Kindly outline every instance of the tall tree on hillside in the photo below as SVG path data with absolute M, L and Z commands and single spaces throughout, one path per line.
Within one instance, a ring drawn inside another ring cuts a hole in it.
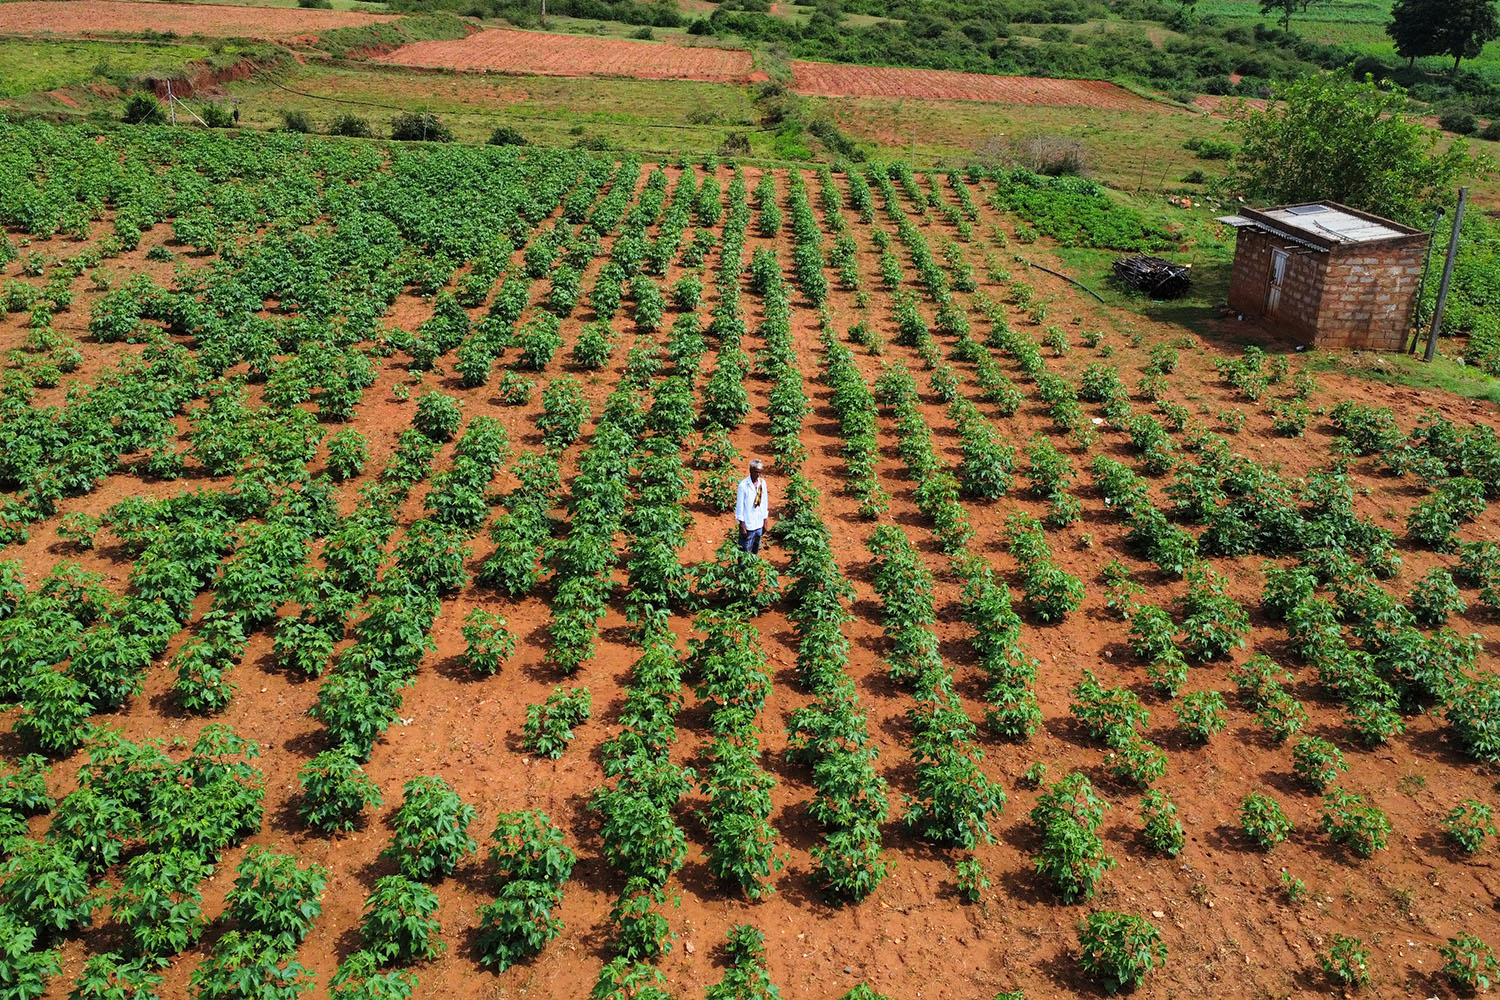
M 1417 57 L 1443 55 L 1454 57 L 1452 72 L 1456 73 L 1463 58 L 1478 58 L 1486 43 L 1500 37 L 1500 9 L 1495 0 L 1396 0 L 1387 31 L 1400 55 L 1412 61 Z
M 1431 27 L 1438 13 L 1434 8 L 1440 6 L 1442 0 L 1396 0 L 1391 11 L 1391 19 L 1385 28 L 1399 56 L 1409 59 L 1409 68 L 1417 58 L 1438 54 L 1440 50 L 1434 47 L 1437 38 Z
M 1244 137 L 1227 182 L 1233 190 L 1255 200 L 1278 204 L 1329 199 L 1406 222 L 1420 219 L 1426 207 L 1446 194 L 1459 177 L 1493 169 L 1493 162 L 1471 156 L 1462 140 L 1440 149 L 1440 133 L 1406 116 L 1406 93 L 1399 88 L 1381 89 L 1368 78 L 1359 82 L 1335 73 L 1318 73 L 1278 87 L 1272 103 L 1262 111 L 1239 103 L 1233 112 L 1231 126 Z

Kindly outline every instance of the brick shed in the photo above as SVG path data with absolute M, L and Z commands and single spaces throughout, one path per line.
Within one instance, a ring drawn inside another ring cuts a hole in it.
M 1256 210 L 1250 208 L 1219 220 L 1238 228 L 1229 299 L 1231 308 L 1271 330 L 1317 348 L 1357 348 L 1392 351 L 1404 350 L 1428 244 L 1426 232 L 1328 201 Z

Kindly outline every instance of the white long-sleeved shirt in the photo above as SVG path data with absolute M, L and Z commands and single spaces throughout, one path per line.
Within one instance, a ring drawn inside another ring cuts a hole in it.
M 751 531 L 763 528 L 769 513 L 769 491 L 764 475 L 756 484 L 748 476 L 739 483 L 735 511 L 736 518 L 746 529 Z

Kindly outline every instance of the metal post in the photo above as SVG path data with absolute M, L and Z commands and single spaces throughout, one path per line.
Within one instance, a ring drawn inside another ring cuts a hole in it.
M 1460 187 L 1459 196 L 1442 276 L 1423 360 L 1429 363 L 1435 358 L 1438 334 L 1440 329 L 1458 246 L 1461 226 L 1467 199 L 1468 186 Z
M 1446 210 L 1440 206 L 1436 210 L 1434 220 L 1429 232 L 1429 244 L 1424 256 L 1424 264 L 1412 314 L 1411 335 L 1408 354 L 1415 354 L 1418 345 L 1421 341 L 1422 318 L 1420 312 L 1425 291 L 1425 286 L 1430 267 L 1433 246 L 1438 226 Z
M 166 84 L 167 90 L 167 95 L 169 107 L 169 118 L 172 125 L 176 125 L 176 118 L 175 99 L 172 93 L 171 84 L 169 79 Z

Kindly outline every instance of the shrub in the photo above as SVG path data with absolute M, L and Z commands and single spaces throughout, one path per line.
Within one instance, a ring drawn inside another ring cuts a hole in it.
M 390 124 L 390 135 L 393 140 L 404 141 L 423 141 L 450 142 L 454 139 L 451 131 L 436 114 L 429 112 L 408 111 L 400 113 L 392 118 Z
M 1242 828 L 1247 836 L 1263 850 L 1268 851 L 1281 842 L 1294 830 L 1294 825 L 1286 817 L 1276 801 L 1268 796 L 1260 793 L 1251 793 L 1242 800 L 1239 811 Z
M 201 105 L 201 116 L 206 126 L 212 128 L 231 128 L 235 123 L 235 118 L 233 110 L 230 106 L 215 102 L 209 102 Z
M 551 914 L 560 894 L 553 887 L 539 882 L 520 880 L 505 885 L 494 902 L 479 907 L 476 914 L 479 919 L 478 947 L 482 964 L 495 967 L 496 972 L 503 972 L 514 964 L 538 954 L 563 928 L 562 921 Z
M 1490 673 L 1482 673 L 1451 692 L 1444 713 L 1454 737 L 1463 751 L 1477 760 L 1492 762 L 1500 760 L 1500 676 Z
M 432 889 L 400 875 L 392 875 L 379 878 L 366 903 L 361 931 L 366 947 L 380 964 L 407 964 L 436 958 L 447 947 L 439 938 L 438 897 Z
M 116 953 L 104 953 L 92 956 L 87 960 L 69 995 L 69 1000 L 148 1000 L 156 996 L 163 977 L 155 971 L 156 961 L 151 959 L 124 959 Z M 17 992 L 6 994 L 12 998 L 24 998 L 32 996 L 14 977 L 0 973 L 0 981 L 17 988 Z M 5 929 L 0 924 L 0 934 L 6 934 Z
M 435 391 L 429 391 L 419 398 L 412 423 L 415 428 L 434 441 L 450 441 L 458 430 L 462 422 L 462 413 L 457 399 Z
M 251 846 L 236 870 L 237 878 L 227 897 L 227 915 L 245 932 L 266 935 L 285 951 L 293 951 L 306 936 L 322 909 L 321 898 L 329 873 L 321 866 L 313 864 L 305 868 L 299 867 L 294 857 L 276 854 L 258 846 Z
M 347 832 L 356 826 L 359 816 L 365 808 L 378 808 L 383 801 L 377 786 L 365 773 L 348 750 L 342 747 L 319 753 L 300 770 L 299 781 L 303 790 L 303 797 L 299 812 L 304 821 L 312 828 L 325 832 Z
M 116 923 L 130 932 L 138 955 L 163 957 L 177 954 L 196 941 L 206 925 L 202 913 L 200 883 L 212 873 L 212 867 L 195 853 L 183 849 L 140 854 L 127 863 L 122 873 L 119 888 L 110 900 Z
M 960 896 L 969 902 L 979 902 L 983 891 L 991 885 L 980 861 L 972 859 L 959 860 L 956 864 L 956 882 Z
M 0 910 L 0 986 L 4 991 L 7 1000 L 35 1000 L 47 992 L 47 980 L 60 971 L 58 949 L 46 949 L 38 947 L 39 929 L 27 923 L 19 916 Z
M 1442 112 L 1438 118 L 1438 124 L 1443 130 L 1465 136 L 1474 134 L 1479 128 L 1477 117 L 1466 108 L 1454 108 Z
M 1368 858 L 1377 850 L 1385 849 L 1391 826 L 1385 814 L 1377 808 L 1366 803 L 1362 795 L 1336 787 L 1324 796 L 1324 811 L 1319 824 L 1335 843 L 1344 843 L 1359 856 Z
M 1144 825 L 1142 837 L 1145 843 L 1153 850 L 1167 857 L 1176 857 L 1184 847 L 1185 835 L 1177 816 L 1177 809 L 1166 792 L 1153 789 L 1145 794 L 1140 801 L 1141 816 Z
M 368 456 L 368 449 L 366 440 L 362 434 L 352 428 L 346 428 L 330 437 L 327 464 L 328 473 L 336 481 L 347 481 L 361 474 Z
M 1315 737 L 1305 737 L 1293 747 L 1293 770 L 1297 777 L 1313 791 L 1320 793 L 1340 775 L 1348 770 L 1342 754 L 1332 743 Z
M 1476 854 L 1482 850 L 1487 837 L 1495 836 L 1497 831 L 1492 819 L 1492 808 L 1474 799 L 1466 799 L 1444 816 L 1443 825 L 1450 840 L 1469 854 Z
M 54 841 L 44 844 L 29 840 L 0 870 L 5 879 L 0 885 L 0 901 L 6 913 L 14 916 L 41 933 L 52 934 L 89 923 L 96 901 L 90 889 L 87 869 L 62 843 Z
M 394 834 L 382 856 L 396 861 L 403 875 L 408 878 L 428 880 L 451 874 L 463 856 L 474 852 L 478 845 L 466 832 L 475 815 L 474 807 L 466 803 L 440 777 L 420 776 L 405 783 L 403 802 L 393 818 Z
M 529 141 L 515 128 L 508 126 L 499 126 L 492 131 L 488 141 L 489 145 L 504 146 L 530 146 Z
M 470 671 L 477 675 L 492 676 L 500 671 L 502 664 L 513 654 L 517 641 L 516 636 L 506 629 L 506 619 L 500 615 L 485 611 L 481 608 L 474 608 L 466 617 L 461 631 L 466 643 L 464 662 Z
M 577 380 L 568 375 L 553 380 L 543 392 L 542 397 L 543 410 L 535 423 L 543 435 L 544 444 L 553 449 L 561 450 L 576 440 L 590 414 L 589 405 Z
M 1450 614 L 1464 612 L 1467 607 L 1450 573 L 1443 568 L 1434 568 L 1414 583 L 1407 600 L 1407 606 L 1420 626 L 1435 627 L 1446 624 Z
M 1079 964 L 1083 971 L 1092 978 L 1109 994 L 1137 988 L 1150 971 L 1165 964 L 1167 957 L 1167 950 L 1156 928 L 1142 917 L 1110 911 L 1100 911 L 1084 918 L 1079 925 L 1080 947 Z
M 533 754 L 552 759 L 559 758 L 573 737 L 573 728 L 587 720 L 591 713 L 591 697 L 588 687 L 565 690 L 558 686 L 543 704 L 528 706 L 524 728 L 525 745 Z
M 365 138 L 373 138 L 373 131 L 368 120 L 355 114 L 346 112 L 338 115 L 330 120 L 327 129 L 329 135 L 348 137 Z
M 139 92 L 132 95 L 127 99 L 121 120 L 128 124 L 147 124 L 154 125 L 165 124 L 166 120 L 165 112 L 154 94 Z
M 1368 969 L 1369 951 L 1358 938 L 1335 933 L 1332 937 L 1329 951 L 1319 956 L 1319 962 L 1325 972 L 1334 983 L 1343 987 L 1360 987 L 1368 984 L 1370 978 Z
M 1114 859 L 1108 855 L 1096 831 L 1102 822 L 1106 804 L 1094 794 L 1092 785 L 1084 775 L 1074 772 L 1054 784 L 1038 800 L 1030 815 L 1031 821 L 1041 830 L 1042 844 L 1036 862 L 1036 870 L 1055 886 L 1065 902 L 1090 898 L 1107 871 L 1115 865 Z
M 1219 692 L 1210 690 L 1193 692 L 1183 695 L 1175 710 L 1183 734 L 1192 741 L 1206 744 L 1213 735 L 1223 730 L 1227 724 L 1223 714 L 1225 709 L 1224 699 Z
M 285 109 L 280 112 L 282 123 L 282 127 L 284 131 L 302 134 L 312 134 L 315 130 L 311 118 L 306 111 L 298 109 Z
M 1465 933 L 1452 938 L 1438 949 L 1444 959 L 1443 974 L 1456 986 L 1469 992 L 1485 992 L 1500 979 L 1500 964 L 1491 948 L 1476 936 Z

